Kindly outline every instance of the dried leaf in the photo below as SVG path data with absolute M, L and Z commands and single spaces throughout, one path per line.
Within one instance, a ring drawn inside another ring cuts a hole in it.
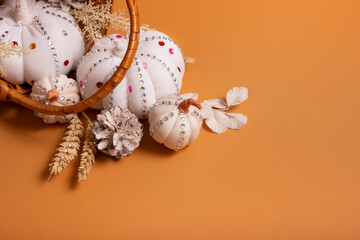
M 218 110 L 214 110 L 214 114 L 210 117 L 205 120 L 205 121 L 207 125 L 213 132 L 218 133 L 224 133 L 229 125 L 229 119 L 225 114 L 224 112 Z
M 247 117 L 245 115 L 238 113 L 225 113 L 226 115 L 229 119 L 229 123 L 228 128 L 233 129 L 239 129 L 244 126 L 247 122 Z
M 226 100 L 228 107 L 229 107 L 240 104 L 241 102 L 245 101 L 248 97 L 248 89 L 243 87 L 235 87 L 228 91 L 226 98 Z

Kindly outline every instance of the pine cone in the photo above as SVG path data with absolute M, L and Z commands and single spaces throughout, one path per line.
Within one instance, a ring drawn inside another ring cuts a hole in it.
M 129 155 L 138 147 L 140 142 L 143 135 L 143 127 L 136 116 L 127 109 L 123 110 L 118 106 L 109 110 L 103 110 L 101 114 L 97 115 L 97 119 L 94 123 L 93 133 L 95 136 L 95 143 L 98 149 L 103 152 L 118 159 Z

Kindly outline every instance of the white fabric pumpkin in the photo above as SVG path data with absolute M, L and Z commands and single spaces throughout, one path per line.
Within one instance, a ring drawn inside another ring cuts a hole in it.
M 166 35 L 160 32 L 154 31 L 149 31 L 145 32 L 141 32 L 139 46 L 132 65 L 122 82 L 117 86 L 115 90 L 106 97 L 100 102 L 93 107 L 97 109 L 110 109 L 116 106 L 120 106 L 123 110 L 127 108 L 139 118 L 147 118 L 148 113 L 150 108 L 155 104 L 157 99 L 179 92 L 181 88 L 185 67 L 183 56 L 179 47 Z M 114 34 L 103 38 L 96 43 L 88 54 L 83 57 L 77 71 L 77 79 L 81 88 L 81 92 L 82 98 L 87 98 L 95 93 L 113 74 L 121 63 L 127 48 L 128 39 L 118 34 Z
M 41 77 L 51 75 L 67 74 L 76 67 L 84 53 L 85 45 L 81 32 L 74 18 L 68 13 L 62 12 L 60 8 L 54 8 L 51 4 L 44 1 L 28 0 L 5 0 L 0 9 L 0 41 L 7 42 L 17 45 L 23 49 L 27 49 L 30 53 L 20 57 L 16 56 L 12 56 L 3 60 L 2 65 L 7 71 L 7 75 L 6 80 L 13 84 L 22 84 L 26 82 L 32 84 Z
M 48 105 L 61 106 L 66 106 L 75 104 L 80 101 L 80 95 L 79 88 L 77 82 L 73 79 L 69 78 L 65 75 L 59 75 L 58 79 L 60 83 L 56 83 L 57 79 L 55 75 L 51 75 L 41 78 L 40 80 L 36 81 L 32 89 L 32 93 L 30 95 L 31 98 L 40 102 Z M 73 114 L 64 116 L 47 115 L 42 113 L 35 113 L 36 116 L 43 118 L 45 123 L 54 123 L 58 122 L 63 123 L 67 122 L 73 118 Z
M 178 150 L 182 149 L 196 140 L 199 135 L 203 118 L 198 108 L 194 106 L 189 106 L 189 113 L 186 113 L 182 110 L 178 109 L 179 104 L 184 100 L 191 97 L 186 95 L 181 96 L 173 95 L 161 99 L 154 105 L 149 114 L 150 130 L 150 135 L 158 142 L 163 144 L 167 147 L 174 150 Z M 197 97 L 191 96 L 195 99 Z
M 248 96 L 248 92 L 246 88 L 236 87 L 227 92 L 226 101 L 221 99 L 215 99 L 204 101 L 201 105 L 197 103 L 198 107 L 193 106 L 187 107 L 188 113 L 181 108 L 182 102 L 190 99 L 197 100 L 198 96 L 197 94 L 172 95 L 161 99 L 154 105 L 150 111 L 149 117 L 150 127 L 150 135 L 158 142 L 164 145 L 170 149 L 178 151 L 184 148 L 188 145 L 192 143 L 198 138 L 203 121 L 204 120 L 209 128 L 216 133 L 224 133 L 228 128 L 233 129 L 240 129 L 247 121 L 247 117 L 238 113 L 231 113 L 223 112 L 233 106 L 237 105 L 246 100 Z

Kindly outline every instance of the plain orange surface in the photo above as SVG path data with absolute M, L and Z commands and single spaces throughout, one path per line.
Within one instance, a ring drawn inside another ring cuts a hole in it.
M 190 0 L 140 0 L 141 20 L 172 36 L 180 45 L 185 54 L 196 58 L 197 63 L 188 67 L 182 92 L 199 92 L 201 100 L 223 97 L 232 86 L 244 86 L 249 88 L 249 100 L 232 110 L 249 116 L 248 124 L 239 131 L 229 131 L 221 135 L 213 134 L 204 127 L 198 140 L 190 147 L 175 154 L 155 142 L 146 134 L 140 148 L 130 156 L 118 162 L 100 155 L 87 182 L 77 185 L 74 181 L 78 161 L 74 162 L 64 173 L 47 182 L 47 166 L 62 136 L 65 125 L 45 125 L 30 112 L 11 103 L 0 103 L 0 239 L 135 239 L 207 240 L 234 239 L 319 240 L 360 239 L 360 150 L 359 146 L 360 126 L 359 68 L 360 52 L 360 3 L 356 0 L 333 1 L 329 0 L 224 0 L 220 1 Z M 117 2 L 116 8 L 125 8 L 124 2 Z

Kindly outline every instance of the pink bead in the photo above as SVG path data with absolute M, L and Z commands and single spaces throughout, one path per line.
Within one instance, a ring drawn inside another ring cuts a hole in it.
M 128 88 L 129 93 L 133 92 L 132 91 L 132 87 L 130 85 Z
M 80 81 L 79 84 L 79 85 L 82 89 L 83 86 L 83 83 L 84 82 Z
M 116 38 L 122 38 L 122 35 L 116 35 Z
M 147 69 L 148 67 L 147 63 L 145 62 L 143 62 L 142 65 L 144 69 Z
M 174 50 L 171 48 L 170 47 L 169 52 L 170 54 L 174 54 Z

